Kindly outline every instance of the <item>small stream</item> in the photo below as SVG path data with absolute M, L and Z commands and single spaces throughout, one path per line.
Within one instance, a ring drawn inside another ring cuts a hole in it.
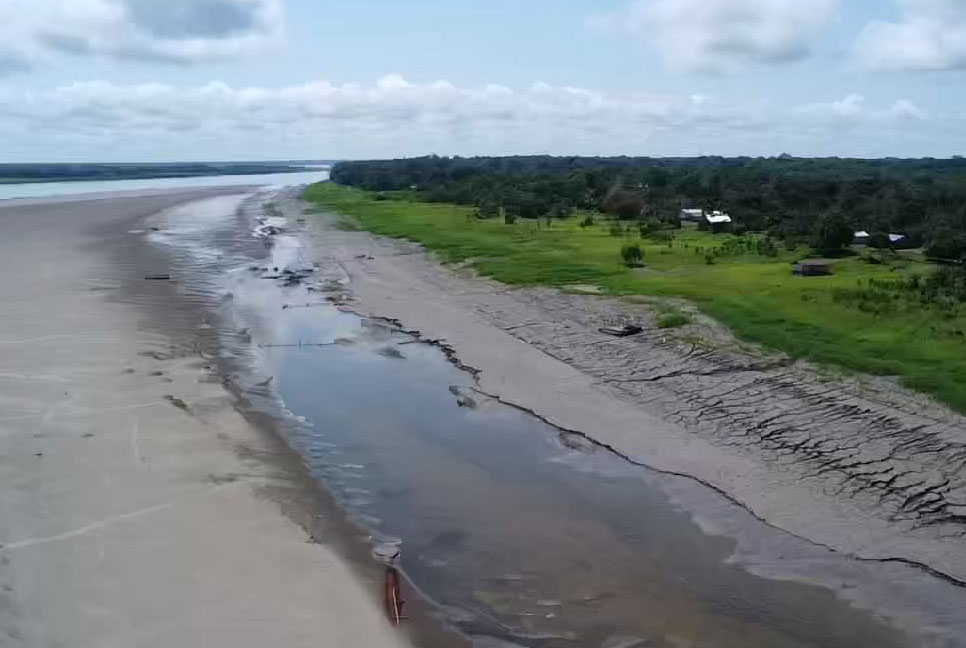
M 686 478 L 664 475 L 629 462 L 580 436 L 564 432 L 474 391 L 474 377 L 452 364 L 440 348 L 419 341 L 385 321 L 362 318 L 334 304 L 352 295 L 346 274 L 320 250 L 307 250 L 297 232 L 257 239 L 251 230 L 285 214 L 291 226 L 300 215 L 295 207 L 279 210 L 286 192 L 199 202 L 168 216 L 169 228 L 150 237 L 169 252 L 188 292 L 207 299 L 224 357 L 255 406 L 286 421 L 290 442 L 350 516 L 378 542 L 400 542 L 406 576 L 438 606 L 440 617 L 483 646 L 586 646 L 606 648 L 712 646 L 724 648 L 954 646 L 966 643 L 965 591 L 903 565 L 856 562 L 770 528 L 722 496 Z M 305 273 L 305 280 L 295 281 L 285 271 Z

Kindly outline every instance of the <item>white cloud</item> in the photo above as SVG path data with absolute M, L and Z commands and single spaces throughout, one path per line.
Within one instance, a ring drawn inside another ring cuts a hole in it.
M 631 35 L 645 41 L 660 53 L 669 67 L 685 71 L 718 72 L 733 71 L 754 64 L 777 64 L 798 60 L 807 56 L 816 40 L 838 12 L 840 0 L 638 0 L 627 10 L 593 17 L 587 22 L 592 29 L 616 31 Z
M 205 59 L 224 58 L 260 50 L 280 42 L 284 24 L 281 0 L 1 0 L 0 6 L 0 73 L 23 69 L 54 54 L 92 55 L 186 63 Z
M 319 82 L 278 88 L 232 87 L 220 82 L 195 87 L 160 84 L 118 85 L 102 81 L 75 84 L 40 92 L 0 90 L 0 137 L 6 144 L 0 155 L 12 160 L 99 159 L 103 160 L 349 157 L 385 157 L 431 153 L 471 155 L 536 153 L 610 155 L 776 154 L 783 151 L 807 154 L 938 154 L 966 146 L 966 132 L 961 121 L 954 123 L 908 118 L 924 112 L 907 100 L 880 111 L 869 110 L 858 95 L 793 111 L 749 102 L 735 105 L 717 97 L 695 94 L 618 93 L 537 83 L 521 91 L 502 86 L 460 87 L 446 81 L 416 85 L 395 74 L 368 85 Z M 905 119 L 901 141 L 891 138 L 899 119 Z M 854 140 L 841 138 L 843 127 L 856 134 Z M 921 150 L 909 150 L 909 142 L 925 143 Z
M 899 99 L 886 109 L 878 110 L 867 110 L 864 96 L 853 93 L 840 100 L 823 103 L 812 103 L 802 107 L 795 111 L 801 116 L 806 116 L 828 121 L 831 120 L 841 125 L 904 120 L 923 120 L 928 119 L 928 114 L 913 102 L 907 99 Z
M 824 103 L 813 103 L 803 107 L 800 112 L 817 116 L 829 116 L 838 118 L 851 119 L 859 117 L 864 114 L 865 97 L 853 93 L 840 100 Z
M 883 118 L 892 119 L 909 119 L 922 120 L 928 118 L 928 114 L 913 102 L 905 99 L 901 99 L 897 101 L 885 111 L 876 115 Z
M 901 16 L 899 23 L 879 21 L 868 24 L 859 35 L 854 47 L 854 55 L 862 66 L 874 69 L 947 71 L 952 70 L 966 70 L 966 3 L 962 0 L 896 0 Z

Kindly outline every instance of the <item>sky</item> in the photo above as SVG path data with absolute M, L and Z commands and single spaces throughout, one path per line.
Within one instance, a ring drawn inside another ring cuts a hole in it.
M 966 155 L 966 0 L 294 0 L 0 0 L 0 162 L 140 161 L 381 158 L 422 155 L 773 155 L 887 157 Z

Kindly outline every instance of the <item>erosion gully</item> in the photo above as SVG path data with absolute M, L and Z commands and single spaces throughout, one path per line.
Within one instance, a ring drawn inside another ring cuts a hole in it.
M 339 303 L 351 298 L 351 283 L 337 263 L 314 263 L 327 255 L 307 248 L 300 234 L 296 188 L 199 201 L 172 211 L 163 230 L 143 233 L 152 247 L 167 254 L 183 298 L 205 307 L 198 326 L 216 337 L 224 377 L 236 384 L 251 407 L 280 421 L 287 440 L 355 524 L 353 533 L 371 543 L 398 542 L 402 549 L 402 570 L 441 623 L 455 628 L 477 646 L 588 646 L 610 648 L 645 646 L 788 647 L 966 646 L 966 591 L 903 564 L 859 562 L 769 527 L 719 494 L 691 480 L 638 466 L 578 435 L 559 430 L 525 412 L 507 407 L 474 391 L 474 375 L 457 367 L 438 346 L 422 342 L 388 321 L 360 317 Z

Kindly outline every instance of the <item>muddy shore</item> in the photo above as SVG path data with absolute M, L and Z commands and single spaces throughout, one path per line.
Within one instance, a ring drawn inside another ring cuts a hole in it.
M 178 277 L 148 281 L 174 272 L 164 254 L 143 245 L 146 226 L 163 228 L 166 211 L 192 201 L 240 191 L 219 189 L 0 204 L 0 220 L 6 233 L 0 245 L 6 279 L 0 287 L 0 368 L 0 645 L 19 646 L 404 646 L 406 639 L 388 627 L 372 591 L 331 546 L 311 541 L 315 491 L 297 456 L 236 412 L 236 398 L 223 385 L 204 339 L 211 327 L 190 302 Z
M 706 483 L 757 515 L 784 507 L 787 515 L 764 519 L 785 529 L 800 521 L 826 538 L 798 534 L 835 547 L 833 535 L 879 528 L 841 522 L 853 508 L 875 520 L 876 508 L 863 509 L 846 493 L 822 490 L 823 473 L 795 485 L 797 463 L 775 464 L 751 443 L 729 444 L 663 409 L 684 396 L 700 408 L 702 390 L 672 386 L 679 377 L 739 387 L 745 371 L 793 376 L 867 399 L 869 391 L 898 403 L 885 383 L 819 381 L 807 368 L 744 351 L 710 321 L 674 334 L 654 328 L 652 306 L 545 290 L 511 290 L 438 265 L 417 247 L 332 228 L 330 219 L 306 216 L 295 189 L 247 200 L 210 191 L 13 206 L 0 214 L 24 233 L 5 255 L 12 268 L 37 267 L 36 258 L 55 259 L 3 294 L 11 313 L 0 332 L 0 477 L 5 485 L 0 514 L 8 524 L 0 536 L 0 626 L 25 646 L 70 635 L 72 646 L 111 640 L 157 645 L 310 645 L 398 645 L 404 638 L 387 630 L 375 600 L 379 579 L 350 508 L 341 511 L 319 475 L 285 442 L 299 439 L 283 418 L 270 416 L 248 399 L 287 388 L 295 411 L 317 417 L 332 443 L 341 435 L 357 449 L 368 435 L 374 449 L 412 467 L 382 484 L 362 484 L 361 467 L 379 457 L 341 457 L 355 473 L 351 493 L 393 494 L 383 513 L 405 515 L 406 554 L 426 563 L 418 575 L 451 605 L 472 580 L 468 563 L 454 563 L 450 589 L 440 589 L 441 540 L 450 537 L 532 567 L 566 594 L 594 585 L 622 592 L 590 610 L 555 602 L 561 618 L 607 638 L 645 609 L 654 617 L 640 629 L 714 636 L 724 645 L 786 645 L 764 637 L 773 627 L 801 639 L 880 636 L 879 645 L 921 645 L 888 628 L 906 628 L 938 646 L 959 626 L 959 588 L 905 566 L 854 563 L 772 531 L 751 531 L 759 523 L 695 482 Z M 248 298 L 258 304 L 282 343 L 306 324 L 305 340 L 329 342 L 344 326 L 331 321 L 338 308 L 396 320 L 475 375 L 446 377 L 446 360 L 426 345 L 400 346 L 407 361 L 366 354 L 366 329 L 343 356 L 325 355 L 294 375 L 292 363 L 308 363 L 309 356 L 296 352 L 265 376 L 250 377 L 239 364 L 249 352 L 266 355 L 233 318 Z M 247 230 L 247 211 L 284 217 L 309 252 L 295 252 L 299 267 L 318 263 L 311 281 L 286 289 L 284 268 L 269 282 L 244 264 L 227 284 L 217 279 L 237 260 L 225 256 L 239 240 L 262 251 L 273 247 Z M 621 491 L 615 473 L 556 473 L 559 462 L 606 461 L 606 446 L 632 462 L 690 477 L 661 483 L 674 505 L 661 509 L 661 495 L 634 481 Z M 408 390 L 366 373 L 361 393 L 343 384 L 353 364 L 407 384 L 442 380 L 421 407 L 434 414 L 414 424 L 415 438 L 380 417 L 402 417 L 412 404 L 393 401 Z M 452 433 L 470 420 L 481 426 L 497 400 L 534 414 L 558 427 L 480 428 L 457 453 Z M 454 645 L 455 638 L 436 623 L 439 613 L 411 596 L 407 629 L 416 646 Z M 497 608 L 528 606 L 515 582 L 472 593 Z M 546 432 L 560 455 L 547 464 L 506 461 L 499 452 L 544 449 Z M 656 529 L 640 549 L 613 532 L 595 510 L 611 509 L 618 528 Z M 597 334 L 597 325 L 633 319 L 646 329 L 640 337 L 618 340 Z M 715 352 L 751 364 L 728 372 L 704 364 L 698 377 L 685 363 Z M 592 561 L 574 573 L 558 567 L 593 550 L 624 556 L 624 566 L 611 572 L 610 560 Z M 633 396 L 613 374 L 659 378 L 626 383 L 656 385 L 651 402 Z M 516 484 L 514 467 L 534 477 L 533 492 Z M 590 508 L 581 510 L 564 493 L 571 482 Z M 508 445 L 487 459 L 484 446 L 502 435 Z M 649 563 L 649 550 L 674 537 L 681 551 L 666 547 Z M 183 251 L 162 242 L 184 226 Z M 484 403 L 479 413 L 454 405 L 453 398 Z M 194 231 L 201 218 L 239 215 Z M 704 615 L 715 599 L 726 606 L 721 617 Z M 511 502 L 541 515 L 530 525 Z M 411 508 L 401 506 L 422 489 L 428 499 Z M 487 478 L 480 470 L 489 460 L 502 467 Z M 295 309 L 292 304 L 317 300 L 325 308 Z M 747 611 L 760 609 L 769 622 L 757 624 Z M 454 480 L 443 498 L 437 476 Z M 292 385 L 311 384 L 297 403 Z M 494 556 L 481 562 L 482 574 L 500 561 Z M 210 198 L 181 214 L 179 204 Z M 473 499 L 499 488 L 503 497 Z M 545 547 L 537 557 L 525 550 L 535 544 Z M 374 398 L 383 407 L 359 411 Z M 455 517 L 440 516 L 444 500 Z M 865 551 L 868 537 L 851 538 Z M 437 422 L 440 437 L 425 436 Z M 691 606 L 692 592 L 706 602 Z
M 337 228 L 335 215 L 322 213 L 309 217 L 318 264 L 338 267 L 352 281 L 354 311 L 398 320 L 403 327 L 447 347 L 458 361 L 476 372 L 479 392 L 533 413 L 560 428 L 582 433 L 637 463 L 670 473 L 689 476 L 721 492 L 769 524 L 814 543 L 863 560 L 905 563 L 957 584 L 966 585 L 966 419 L 935 402 L 884 379 L 830 376 L 811 367 L 741 345 L 717 324 L 699 316 L 697 324 L 669 332 L 655 326 L 656 305 L 546 289 L 512 288 L 439 264 L 416 245 Z M 641 335 L 618 340 L 600 333 L 597 328 L 618 321 L 638 322 L 644 329 Z M 293 199 L 281 208 L 291 218 L 300 217 L 306 206 Z

